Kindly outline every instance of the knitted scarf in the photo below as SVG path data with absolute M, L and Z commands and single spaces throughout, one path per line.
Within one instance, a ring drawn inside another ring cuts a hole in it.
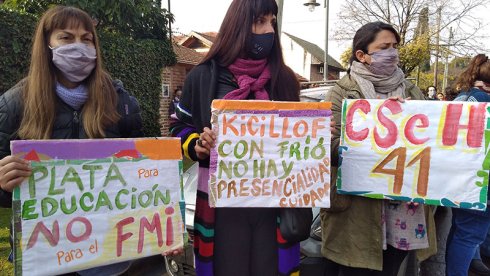
M 404 84 L 405 76 L 399 67 L 391 76 L 384 76 L 376 75 L 369 71 L 365 65 L 356 61 L 352 61 L 350 74 L 360 87 L 361 91 L 367 99 L 385 99 L 393 96 L 397 96 L 405 98 L 405 82 Z
M 260 100 L 269 100 L 268 94 L 264 87 L 271 77 L 269 69 L 267 65 L 267 59 L 255 60 L 248 60 L 237 58 L 234 63 L 228 66 L 228 68 L 235 77 L 237 81 L 239 88 L 230 92 L 225 95 L 224 99 L 241 100 L 247 99 L 250 93 L 254 93 L 255 99 Z
M 57 95 L 67 104 L 73 108 L 73 109 L 78 110 L 81 108 L 88 98 L 88 90 L 86 86 L 82 84 L 72 89 L 64 87 L 63 85 L 58 82 L 56 82 L 56 87 L 55 87 Z

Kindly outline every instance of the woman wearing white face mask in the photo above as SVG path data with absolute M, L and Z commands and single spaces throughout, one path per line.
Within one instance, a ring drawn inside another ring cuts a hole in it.
M 436 252 L 435 230 L 432 212 L 422 205 L 412 205 L 399 202 L 380 200 L 348 195 L 338 195 L 334 184 L 331 199 L 331 208 L 321 210 L 322 226 L 322 254 L 329 260 L 333 262 L 332 266 L 341 271 L 342 275 L 397 275 L 401 263 L 406 256 L 408 250 L 419 249 L 418 259 L 425 259 Z M 401 39 L 392 26 L 381 22 L 373 22 L 365 25 L 356 32 L 353 43 L 349 74 L 340 79 L 325 99 L 332 102 L 333 118 L 336 123 L 337 133 L 333 133 L 331 147 L 332 165 L 331 184 L 336 182 L 339 157 L 338 150 L 340 138 L 342 99 L 386 99 L 403 101 L 407 98 L 423 101 L 424 97 L 418 88 L 404 78 L 404 74 L 398 66 L 399 60 L 398 52 L 396 48 Z M 418 232 L 415 227 L 403 232 L 405 228 L 395 224 L 397 218 L 401 222 L 424 229 Z
M 33 41 L 30 69 L 27 77 L 0 97 L 0 207 L 11 208 L 12 190 L 31 174 L 31 169 L 27 162 L 10 154 L 10 141 L 16 139 L 71 139 L 139 137 L 143 135 L 141 130 L 142 122 L 138 102 L 125 91 L 121 82 L 112 80 L 107 72 L 103 70 L 98 39 L 90 16 L 83 11 L 76 8 L 59 6 L 49 9 L 40 20 Z M 82 275 L 117 275 L 127 270 L 129 266 L 129 262 L 125 262 L 78 273 Z

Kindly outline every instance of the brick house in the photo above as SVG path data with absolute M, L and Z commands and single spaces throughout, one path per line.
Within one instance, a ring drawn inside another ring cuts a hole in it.
M 177 63 L 173 66 L 163 68 L 162 73 L 162 91 L 160 105 L 160 118 L 161 132 L 162 136 L 169 136 L 169 107 L 173 98 L 173 94 L 176 89 L 182 89 L 186 75 L 193 68 L 201 61 L 204 55 L 186 47 L 180 45 L 174 42 L 173 49 L 177 58 Z
M 325 51 L 316 45 L 312 43 L 299 38 L 285 32 L 284 31 L 281 40 L 285 62 L 294 72 L 312 81 L 322 81 L 323 79 L 324 59 Z M 328 67 L 328 80 L 335 80 L 339 79 L 339 74 L 345 70 L 341 64 L 329 55 L 327 59 Z

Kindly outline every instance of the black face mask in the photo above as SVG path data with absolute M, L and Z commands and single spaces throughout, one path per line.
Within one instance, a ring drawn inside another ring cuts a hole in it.
M 274 33 L 256 34 L 252 34 L 247 53 L 249 58 L 256 60 L 263 59 L 269 56 L 270 53 L 274 44 Z

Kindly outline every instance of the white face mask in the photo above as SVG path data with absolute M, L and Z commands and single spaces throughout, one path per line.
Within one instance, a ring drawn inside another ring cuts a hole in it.
M 80 82 L 86 79 L 92 72 L 96 65 L 96 52 L 95 48 L 87 46 L 86 44 L 80 43 L 71 43 L 54 48 L 50 48 L 53 54 L 53 63 L 70 82 Z
M 428 90 L 428 96 L 431 98 L 433 98 L 435 94 L 435 89 L 432 87 L 431 86 Z

